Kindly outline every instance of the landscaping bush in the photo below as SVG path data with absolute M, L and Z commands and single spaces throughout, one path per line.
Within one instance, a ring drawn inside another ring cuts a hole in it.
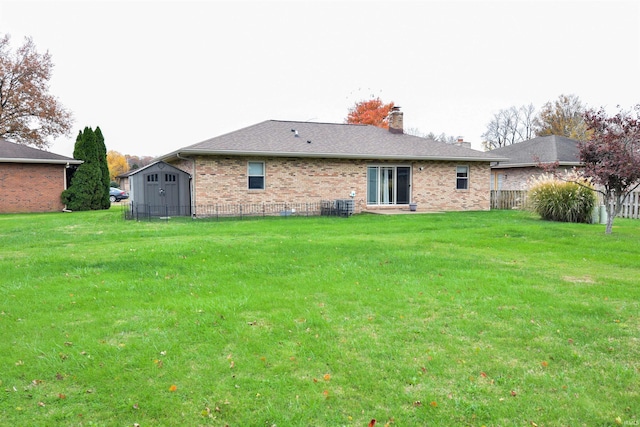
M 529 201 L 531 209 L 546 220 L 565 222 L 588 223 L 591 221 L 591 213 L 596 204 L 596 197 L 591 184 L 588 180 L 581 179 L 580 181 L 564 181 L 548 175 L 545 175 L 533 180 L 529 189 Z

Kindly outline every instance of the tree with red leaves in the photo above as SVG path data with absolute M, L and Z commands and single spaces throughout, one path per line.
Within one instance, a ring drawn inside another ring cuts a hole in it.
M 632 111 L 620 111 L 610 118 L 602 108 L 598 111 L 592 110 L 585 112 L 584 119 L 589 130 L 593 132 L 589 140 L 579 142 L 580 159 L 584 166 L 583 174 L 591 179 L 597 187 L 597 191 L 602 194 L 608 217 L 605 233 L 610 235 L 614 219 L 621 211 L 624 199 L 633 191 L 640 186 L 640 104 L 634 107 Z
M 364 100 L 356 103 L 349 111 L 347 118 L 345 119 L 345 123 L 352 124 L 365 124 L 387 129 L 389 128 L 388 116 L 394 105 L 393 101 L 385 105 L 380 98 L 374 98 L 369 100 Z

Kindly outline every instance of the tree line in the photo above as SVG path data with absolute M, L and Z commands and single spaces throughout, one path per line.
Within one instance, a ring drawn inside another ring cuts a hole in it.
M 532 103 L 518 107 L 514 106 L 500 110 L 493 115 L 482 135 L 482 144 L 485 150 L 489 150 L 509 145 L 527 140 L 537 136 L 559 135 L 578 140 L 587 140 L 590 135 L 584 117 L 587 109 L 578 96 L 561 94 L 557 100 L 546 102 L 538 113 Z

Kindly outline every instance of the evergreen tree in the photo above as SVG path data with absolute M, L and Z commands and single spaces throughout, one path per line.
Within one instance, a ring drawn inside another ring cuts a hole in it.
M 103 193 L 101 199 L 98 200 L 98 205 L 95 209 L 109 209 L 111 204 L 109 197 L 110 177 L 107 159 L 107 152 L 104 137 L 99 126 L 97 126 L 95 131 L 98 159 L 102 177 Z
M 62 200 L 70 210 L 94 210 L 108 208 L 108 204 L 105 206 L 104 202 L 105 196 L 108 203 L 108 191 L 109 177 L 107 171 L 105 184 L 101 167 L 101 157 L 104 157 L 104 162 L 106 165 L 106 147 L 103 155 L 98 142 L 98 137 L 94 131 L 89 127 L 85 127 L 84 131 L 79 132 L 74 149 L 74 158 L 83 161 L 73 176 L 69 188 L 62 193 Z

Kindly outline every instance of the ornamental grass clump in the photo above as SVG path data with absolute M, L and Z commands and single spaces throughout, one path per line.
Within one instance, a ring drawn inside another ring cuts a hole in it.
M 596 204 L 596 197 L 591 183 L 587 180 L 580 178 L 569 181 L 561 180 L 549 175 L 543 175 L 531 181 L 529 189 L 530 208 L 546 220 L 565 222 L 586 223 L 591 222 L 591 214 Z

